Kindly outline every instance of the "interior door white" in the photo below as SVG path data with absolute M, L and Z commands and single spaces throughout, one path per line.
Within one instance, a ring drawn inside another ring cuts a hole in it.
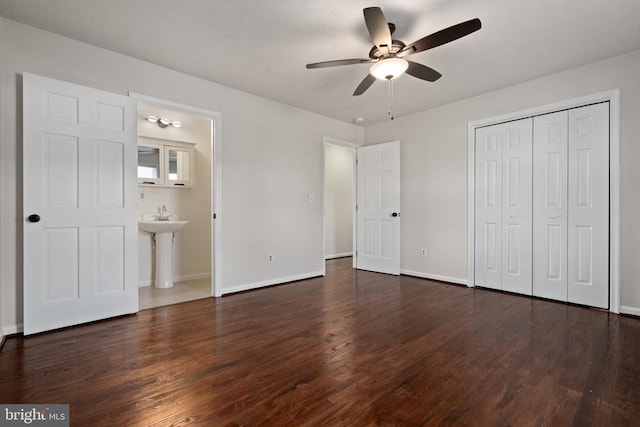
M 503 169 L 502 190 L 503 194 L 502 219 L 502 290 L 528 295 L 532 295 L 532 131 L 532 118 L 504 123 L 502 131 L 502 155 Z
M 357 239 L 356 264 L 357 268 L 396 275 L 400 274 L 400 141 L 386 143 L 357 148 Z
M 502 289 L 502 166 L 502 124 L 499 124 L 476 129 L 476 158 L 475 223 L 475 285 L 495 289 Z
M 601 103 L 569 110 L 569 131 L 568 154 L 569 172 L 568 227 L 568 301 L 600 308 L 608 308 L 609 304 L 609 179 L 609 103 Z
M 137 285 L 136 112 L 135 101 L 131 98 L 25 73 L 23 77 L 23 123 L 24 145 L 23 167 L 24 247 L 24 334 L 30 334 L 134 312 L 138 310 Z
M 476 202 L 475 227 L 476 231 L 475 248 L 475 285 L 531 295 L 532 286 L 531 271 L 532 211 L 532 119 L 523 119 L 476 129 Z
M 534 202 L 533 227 L 534 238 L 533 243 L 533 295 L 540 297 L 563 301 L 567 301 L 567 202 L 568 198 L 567 189 L 568 185 L 567 176 L 568 113 L 566 110 L 534 117 L 534 169 L 533 198 Z

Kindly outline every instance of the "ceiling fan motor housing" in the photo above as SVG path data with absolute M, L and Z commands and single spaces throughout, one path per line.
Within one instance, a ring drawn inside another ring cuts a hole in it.
M 406 47 L 405 43 L 399 40 L 392 40 L 392 45 L 389 50 L 389 54 L 387 55 L 376 46 L 374 45 L 371 49 L 368 56 L 372 59 L 379 59 L 385 57 L 395 56 L 395 55 Z

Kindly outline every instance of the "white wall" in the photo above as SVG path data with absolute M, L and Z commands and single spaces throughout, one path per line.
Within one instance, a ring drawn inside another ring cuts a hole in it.
M 194 143 L 195 161 L 195 180 L 192 188 L 158 188 L 151 186 L 138 186 L 138 211 L 140 220 L 143 214 L 156 214 L 159 206 L 166 205 L 173 219 L 182 219 L 191 221 L 186 228 L 175 234 L 172 254 L 174 278 L 175 282 L 192 278 L 205 278 L 211 275 L 211 120 L 203 117 L 192 116 L 187 114 L 145 105 L 138 105 L 138 135 L 142 137 L 160 138 L 164 140 Z M 140 230 L 138 242 L 139 285 L 144 286 L 152 285 L 155 275 L 155 254 L 150 233 Z M 164 129 L 144 119 L 149 115 L 164 117 L 183 122 L 183 126 L 179 128 L 168 127 Z M 144 193 L 144 198 L 139 197 Z
M 3 123 L 0 153 L 2 171 L 1 240 L 0 279 L 2 314 L 1 325 L 12 327 L 22 322 L 22 188 L 21 73 L 28 72 L 125 95 L 130 91 L 218 112 L 222 118 L 222 207 L 221 211 L 222 279 L 223 292 L 317 274 L 323 271 L 322 196 L 323 177 L 322 162 L 322 136 L 362 143 L 364 133 L 362 128 L 249 94 L 10 21 L 5 19 L 2 25 L 2 119 Z M 267 264 L 266 254 L 273 251 L 275 262 Z M 316 194 L 316 203 L 308 203 L 308 194 Z
M 354 158 L 355 154 L 352 148 L 330 144 L 325 144 L 325 181 L 324 192 L 325 214 L 325 258 L 332 258 L 351 255 L 353 251 L 353 204 Z
M 369 126 L 364 130 L 367 144 L 395 139 L 401 140 L 402 184 L 401 208 L 402 212 L 402 269 L 460 281 L 466 281 L 467 227 L 467 128 L 468 122 L 518 111 L 617 88 L 621 90 L 621 115 L 620 132 L 621 160 L 621 302 L 622 310 L 631 311 L 640 309 L 640 266 L 637 255 L 640 251 L 640 227 L 636 219 L 640 216 L 640 199 L 636 185 L 640 180 L 640 169 L 636 164 L 640 156 L 640 129 L 637 124 L 640 113 L 640 51 L 637 51 L 472 98 L 391 121 Z M 427 248 L 427 258 L 420 257 L 418 250 L 422 247 Z

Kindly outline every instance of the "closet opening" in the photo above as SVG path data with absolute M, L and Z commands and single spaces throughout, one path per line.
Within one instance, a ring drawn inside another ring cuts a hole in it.
M 618 90 L 468 124 L 468 159 L 469 178 L 468 187 L 468 284 L 606 309 L 617 314 L 619 307 L 618 254 L 619 242 L 619 187 Z

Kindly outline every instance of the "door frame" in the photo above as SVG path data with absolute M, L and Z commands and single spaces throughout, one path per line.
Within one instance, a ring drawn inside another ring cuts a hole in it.
M 467 216 L 467 287 L 475 286 L 475 190 L 475 130 L 481 127 L 578 107 L 601 102 L 609 102 L 609 119 L 610 123 L 609 138 L 609 150 L 610 154 L 609 165 L 609 285 L 609 311 L 616 314 L 620 312 L 620 176 L 620 144 L 619 137 L 620 115 L 620 88 L 585 96 L 507 114 L 474 121 L 468 123 L 468 168 L 467 175 L 468 179 L 467 198 L 468 211 Z
M 212 273 L 212 286 L 211 293 L 213 297 L 218 297 L 222 296 L 222 261 L 221 231 L 222 225 L 221 217 L 222 193 L 222 143 L 221 120 L 221 113 L 214 111 L 162 99 L 129 91 L 129 96 L 136 99 L 137 102 L 208 118 L 212 120 L 211 137 L 211 165 L 212 169 L 211 180 L 212 195 L 211 200 L 211 219 L 212 223 L 211 232 L 211 265 L 214 271 Z
M 352 198 L 352 267 L 356 269 L 357 243 L 356 205 L 357 199 L 357 188 L 356 184 L 357 174 L 357 149 L 363 145 L 328 137 L 323 137 L 323 170 L 323 181 L 322 179 L 323 192 L 322 196 L 323 202 L 323 229 L 322 227 L 323 241 L 322 253 L 323 261 L 322 265 L 323 276 L 326 275 L 326 264 L 325 253 L 326 247 L 325 234 L 327 226 L 326 221 L 326 202 L 325 198 L 326 192 L 325 184 L 326 168 L 326 164 L 325 149 L 327 145 L 339 146 L 351 149 L 353 154 Z

